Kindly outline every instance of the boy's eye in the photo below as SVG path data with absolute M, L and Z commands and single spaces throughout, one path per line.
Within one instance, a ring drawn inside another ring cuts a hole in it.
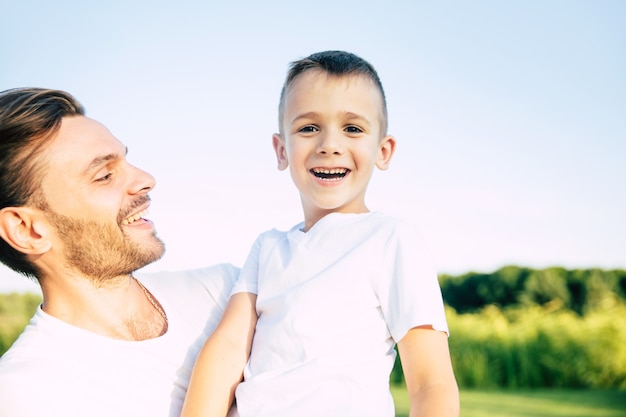
M 362 133 L 363 131 L 363 130 L 356 126 L 347 126 L 345 129 L 346 132 L 349 133 Z
M 312 125 L 308 125 L 299 129 L 298 132 L 307 133 L 314 132 L 318 131 L 317 127 L 316 127 Z

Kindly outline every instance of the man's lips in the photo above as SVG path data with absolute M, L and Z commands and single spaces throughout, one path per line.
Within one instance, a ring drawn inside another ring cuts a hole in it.
M 145 209 L 141 211 L 129 216 L 121 222 L 124 227 L 133 223 L 138 220 L 142 219 L 145 215 L 147 215 L 148 211 L 149 210 Z

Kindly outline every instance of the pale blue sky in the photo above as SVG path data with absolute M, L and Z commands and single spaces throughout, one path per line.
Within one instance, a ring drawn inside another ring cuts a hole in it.
M 71 92 L 86 106 L 88 115 L 106 124 L 129 148 L 129 160 L 157 177 L 150 217 L 167 246 L 166 256 L 148 270 L 183 269 L 224 262 L 241 265 L 256 234 L 274 226 L 285 230 L 302 219 L 298 196 L 287 173 L 276 171 L 270 135 L 277 130 L 276 111 L 279 92 L 289 62 L 322 49 L 346 49 L 363 57 L 377 67 L 387 94 L 391 133 L 398 139 L 398 149 L 389 171 L 375 172 L 368 196 L 369 209 L 386 211 L 411 219 L 421 227 L 440 272 L 456 274 L 472 270 L 489 272 L 504 265 L 626 268 L 626 2 L 620 0 L 430 1 L 205 1 L 109 1 L 105 2 L 24 0 L 3 3 L 0 18 L 0 90 L 22 86 L 56 87 Z M 0 266 L 0 291 L 34 289 L 26 280 Z

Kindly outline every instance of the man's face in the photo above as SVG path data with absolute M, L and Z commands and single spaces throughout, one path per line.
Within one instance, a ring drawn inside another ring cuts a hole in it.
M 156 185 L 153 177 L 131 165 L 125 160 L 126 148 L 102 124 L 83 116 L 65 117 L 57 134 L 43 154 L 40 163 L 43 168 L 42 191 L 45 211 L 50 222 L 55 228 L 64 266 L 76 270 L 90 278 L 97 281 L 129 273 L 160 258 L 164 252 L 164 244 L 158 239 L 152 222 L 143 218 L 149 205 L 148 192 Z

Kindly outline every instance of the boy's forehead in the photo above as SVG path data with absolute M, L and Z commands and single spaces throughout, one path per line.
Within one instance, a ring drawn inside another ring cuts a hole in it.
M 296 76 L 287 89 L 287 93 L 290 94 L 304 85 L 309 85 L 317 83 L 322 83 L 337 88 L 347 88 L 355 84 L 363 84 L 379 93 L 379 89 L 374 82 L 368 75 L 360 73 L 337 74 L 333 74 L 317 69 L 310 69 Z
M 305 106 L 313 105 L 312 97 L 316 96 L 331 95 L 338 93 L 342 94 L 351 91 L 360 91 L 363 100 L 353 104 L 375 104 L 376 108 L 376 113 L 380 114 L 381 120 L 384 124 L 384 119 L 383 100 L 382 93 L 373 80 L 368 75 L 358 73 L 335 75 L 316 69 L 312 69 L 304 72 L 295 78 L 285 92 L 283 114 L 289 113 L 293 106 Z

